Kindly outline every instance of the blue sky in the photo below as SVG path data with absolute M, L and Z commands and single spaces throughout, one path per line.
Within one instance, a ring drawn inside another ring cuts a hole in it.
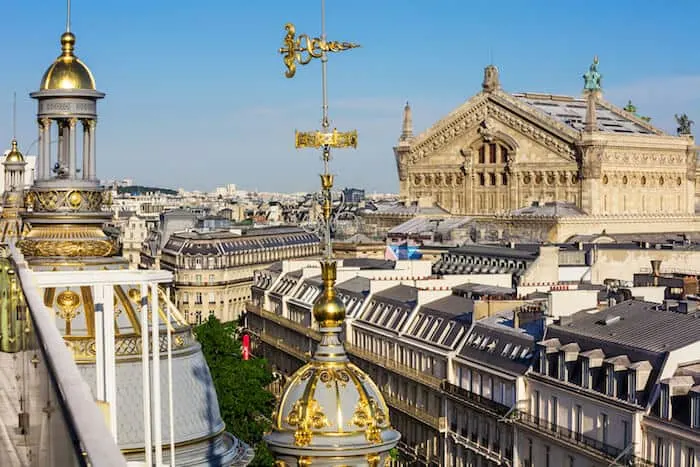
M 483 67 L 492 60 L 499 68 L 504 89 L 512 92 L 533 91 L 578 95 L 582 88 L 582 76 L 595 54 L 599 54 L 605 97 L 622 106 L 631 98 L 640 112 L 666 131 L 675 131 L 673 114 L 685 112 L 700 124 L 700 44 L 697 27 L 700 2 L 689 0 L 666 2 L 619 0 L 574 2 L 550 0 L 476 1 L 454 0 L 327 0 L 328 39 L 359 42 L 364 47 L 330 57 L 329 65 L 330 116 L 340 130 L 358 129 L 359 149 L 336 151 L 333 163 L 337 186 L 360 186 L 372 191 L 397 191 L 397 180 L 392 148 L 400 132 L 402 107 L 406 100 L 412 102 L 415 131 L 420 132 L 480 90 Z M 293 129 L 316 129 L 320 119 L 320 63 L 300 68 L 295 79 L 285 79 L 279 49 L 286 21 L 296 23 L 298 33 L 320 34 L 320 1 L 128 0 L 73 0 L 72 30 L 77 36 L 76 53 L 92 69 L 99 89 L 108 95 L 101 103 L 98 130 L 98 174 L 102 179 L 132 177 L 139 183 L 207 190 L 226 183 L 267 191 L 316 190 L 321 165 L 317 152 L 293 149 Z M 36 138 L 35 105 L 27 95 L 38 87 L 42 74 L 59 52 L 59 38 L 65 26 L 65 2 L 61 0 L 7 0 L 3 5 L 4 66 L 0 76 L 0 143 L 11 140 L 11 92 L 18 93 L 18 137 L 25 148 Z

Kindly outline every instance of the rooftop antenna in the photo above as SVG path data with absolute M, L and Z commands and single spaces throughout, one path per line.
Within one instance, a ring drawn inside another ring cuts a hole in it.
M 67 8 L 66 27 L 66 32 L 70 32 L 71 9 L 71 0 L 67 0 Z

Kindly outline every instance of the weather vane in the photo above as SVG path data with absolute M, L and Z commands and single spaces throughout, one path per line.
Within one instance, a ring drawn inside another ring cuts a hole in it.
M 295 76 L 297 64 L 304 65 L 309 63 L 315 58 L 320 58 L 322 65 L 322 94 L 323 98 L 322 113 L 322 130 L 305 132 L 295 131 L 295 148 L 321 148 L 324 165 L 324 172 L 321 176 L 323 224 L 325 228 L 325 258 L 330 261 L 332 255 L 331 232 L 332 197 L 331 190 L 333 186 L 333 175 L 329 173 L 330 148 L 357 148 L 357 131 L 340 132 L 335 129 L 329 132 L 329 126 L 327 88 L 327 52 L 339 52 L 359 47 L 358 43 L 327 41 L 325 31 L 325 1 L 321 0 L 321 6 L 322 28 L 321 37 L 311 38 L 305 34 L 296 35 L 296 30 L 293 24 L 289 23 L 285 25 L 286 35 L 283 40 L 283 47 L 279 49 L 286 67 L 285 77 L 290 78 Z

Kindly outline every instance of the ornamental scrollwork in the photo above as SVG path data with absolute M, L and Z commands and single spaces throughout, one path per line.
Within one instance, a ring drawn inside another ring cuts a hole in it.
M 297 428 L 294 435 L 295 439 L 295 445 L 302 447 L 310 444 L 312 436 L 312 429 L 318 430 L 331 425 L 319 404 L 315 399 L 312 398 L 307 401 L 300 399 L 295 402 L 286 418 L 286 423 L 291 426 Z
M 118 250 L 116 243 L 111 240 L 43 240 L 39 239 L 25 238 L 17 243 L 23 254 L 29 257 L 51 257 L 55 256 L 72 257 L 80 257 L 84 256 L 103 257 L 113 256 Z
M 360 218 L 355 214 L 349 205 L 345 200 L 345 196 L 343 192 L 331 192 L 331 202 L 332 208 L 330 220 L 330 229 L 332 237 L 350 237 L 361 231 L 362 226 Z M 326 222 L 324 216 L 322 207 L 325 203 L 323 192 L 317 192 L 312 195 L 307 212 L 303 214 L 299 220 L 300 227 L 307 232 L 320 236 L 324 235 Z
M 372 398 L 359 400 L 349 424 L 365 429 L 365 435 L 368 442 L 377 443 L 381 442 L 380 427 L 385 426 L 388 422 L 388 418 L 384 410 L 382 410 L 376 400 Z
M 42 212 L 47 211 L 51 212 L 60 211 L 88 211 L 93 212 L 101 210 L 103 203 L 103 191 L 91 191 L 67 189 L 65 190 L 35 191 L 28 192 L 24 199 L 25 203 L 25 207 L 34 211 Z

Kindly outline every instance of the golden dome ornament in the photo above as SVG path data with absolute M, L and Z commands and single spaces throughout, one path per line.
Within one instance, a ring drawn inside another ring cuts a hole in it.
M 24 157 L 18 148 L 18 144 L 16 140 L 17 139 L 13 139 L 11 143 L 11 148 L 5 159 L 4 163 L 25 163 Z
M 96 88 L 94 77 L 89 69 L 74 53 L 76 39 L 74 34 L 70 32 L 65 32 L 61 37 L 61 45 L 62 53 L 52 64 L 45 73 L 42 79 L 40 89 L 43 90 L 95 90 Z
M 315 58 L 321 58 L 322 66 L 323 106 L 322 131 L 295 132 L 295 147 L 300 148 L 321 148 L 325 172 L 321 175 L 320 216 L 317 234 L 322 237 L 325 248 L 324 256 L 320 263 L 322 276 L 322 292 L 313 306 L 312 314 L 319 325 L 321 339 L 309 362 L 290 376 L 275 412 L 272 430 L 264 439 L 275 456 L 277 466 L 298 467 L 310 465 L 327 466 L 351 465 L 357 467 L 374 467 L 383 466 L 390 461 L 390 452 L 399 442 L 402 435 L 391 427 L 388 407 L 378 387 L 367 374 L 350 362 L 341 339 L 341 333 L 346 314 L 345 305 L 336 295 L 337 264 L 332 255 L 331 228 L 333 213 L 332 189 L 334 177 L 329 171 L 330 154 L 331 148 L 357 147 L 357 131 L 342 133 L 329 129 L 326 83 L 327 52 L 337 52 L 358 46 L 354 44 L 327 41 L 323 30 L 321 37 L 312 39 L 303 33 L 297 37 L 293 24 L 287 24 L 284 46 L 281 50 L 289 79 L 295 75 L 297 63 L 305 65 Z

